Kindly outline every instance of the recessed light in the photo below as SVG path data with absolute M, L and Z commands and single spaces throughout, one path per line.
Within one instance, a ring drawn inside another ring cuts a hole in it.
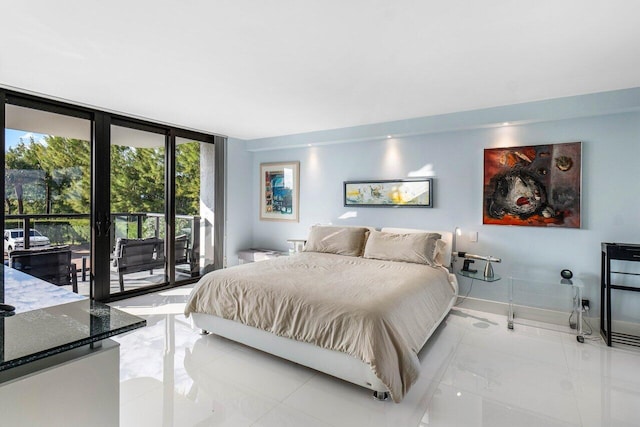
M 387 135 L 387 137 L 388 139 L 392 138 L 392 135 Z
M 308 147 L 311 147 L 312 145 L 313 144 L 308 144 Z
M 502 126 L 508 126 L 509 124 L 509 122 L 504 122 L 503 121 Z
M 456 394 L 459 398 L 462 394 L 461 392 L 457 392 Z

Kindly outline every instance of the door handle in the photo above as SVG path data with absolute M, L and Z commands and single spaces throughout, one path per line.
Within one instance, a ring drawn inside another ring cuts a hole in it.
M 110 219 L 110 215 L 109 213 L 105 213 L 104 218 L 104 224 L 105 228 L 103 234 L 106 236 L 108 236 L 110 232 L 111 226 L 113 225 Z
M 99 214 L 97 215 L 98 219 L 96 222 L 96 226 L 97 236 L 108 236 L 111 228 L 113 224 L 110 220 L 110 213 L 106 213 L 102 215 Z M 101 221 L 101 215 L 104 218 Z

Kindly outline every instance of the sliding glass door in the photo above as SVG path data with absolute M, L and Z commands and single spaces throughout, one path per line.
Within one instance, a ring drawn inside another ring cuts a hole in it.
M 91 251 L 90 202 L 91 196 L 91 146 L 92 124 L 91 119 L 46 111 L 51 107 L 45 104 L 32 103 L 29 107 L 9 104 L 5 105 L 4 154 L 4 175 L 5 179 L 4 198 L 3 252 L 5 264 L 17 267 L 24 266 L 25 271 L 33 267 L 13 261 L 30 251 L 44 251 L 58 247 L 71 252 L 71 267 L 77 275 L 64 285 L 88 297 L 90 290 L 88 268 Z M 33 271 L 34 275 L 48 275 L 47 271 Z M 72 284 L 73 280 L 77 281 L 77 287 Z
M 186 251 L 182 252 L 177 248 L 175 263 L 176 281 L 182 281 L 205 273 L 213 269 L 215 243 L 214 239 L 215 209 L 215 148 L 213 144 L 177 137 L 175 151 L 175 200 L 176 222 L 176 242 L 186 240 Z
M 0 126 L 5 127 L 0 139 L 4 142 L 3 159 L 5 192 L 3 213 L 5 262 L 16 249 L 32 250 L 63 246 L 72 251 L 71 269 L 78 279 L 78 292 L 105 301 L 196 280 L 204 273 L 223 266 L 224 186 L 224 158 L 225 138 L 154 123 L 0 89 Z
M 165 150 L 166 138 L 162 129 L 155 133 L 123 126 L 111 125 L 110 156 L 110 220 L 112 224 L 110 231 L 110 244 L 112 248 L 110 294 L 167 283 L 169 279 L 166 267 L 165 248 L 166 244 L 165 197 L 166 187 L 164 178 L 166 162 Z

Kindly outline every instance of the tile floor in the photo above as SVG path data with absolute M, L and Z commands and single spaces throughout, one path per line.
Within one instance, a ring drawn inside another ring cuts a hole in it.
M 373 401 L 369 391 L 213 335 L 199 336 L 181 312 L 191 286 L 116 302 L 111 305 L 147 318 L 148 327 L 117 337 L 121 345 L 121 426 L 199 426 L 260 426 L 264 427 L 309 426 L 477 427 L 498 426 L 640 426 L 640 351 L 607 348 L 598 339 L 579 344 L 570 334 L 517 325 L 513 332 L 506 329 L 506 317 L 458 308 L 454 309 L 419 355 L 423 370 L 420 378 L 400 404 Z

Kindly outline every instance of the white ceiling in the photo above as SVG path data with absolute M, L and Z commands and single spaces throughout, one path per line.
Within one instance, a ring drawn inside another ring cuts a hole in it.
M 0 32 L 0 85 L 16 88 L 203 131 L 250 139 L 359 125 L 640 86 L 640 0 L 544 0 L 530 1 L 498 0 L 209 0 L 142 0 L 80 1 L 21 0 L 3 2 Z

